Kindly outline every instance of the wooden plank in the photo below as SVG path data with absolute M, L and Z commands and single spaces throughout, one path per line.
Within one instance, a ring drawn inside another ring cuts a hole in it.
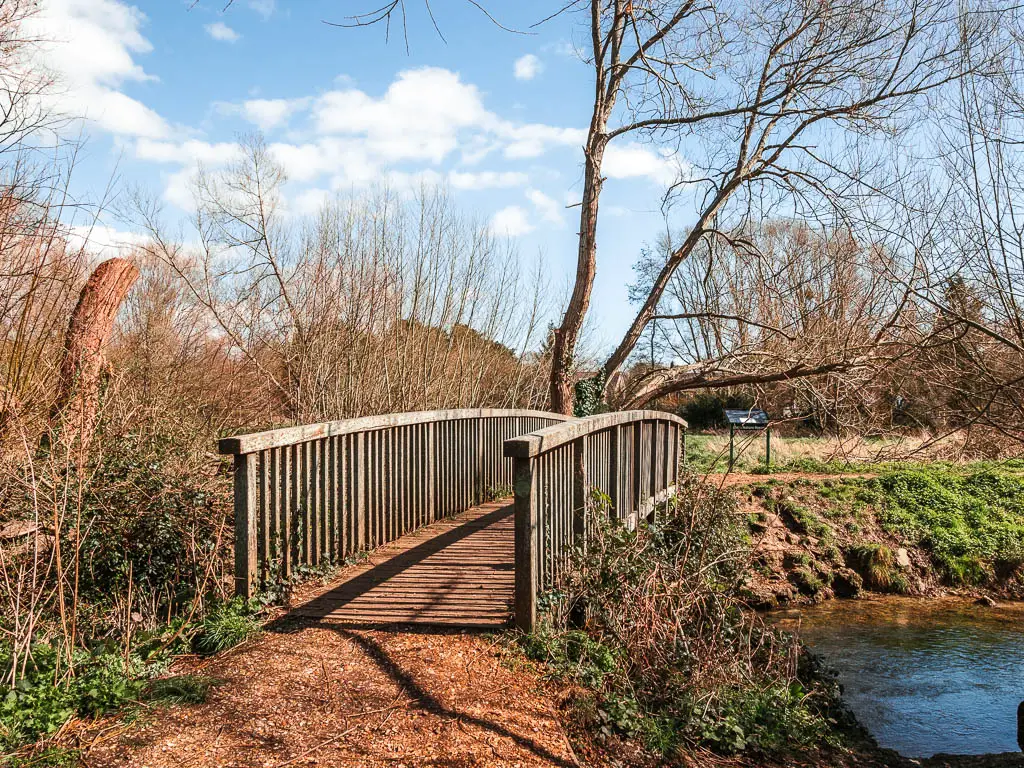
M 453 518 L 449 518 L 393 542 L 372 553 L 368 564 L 345 569 L 341 581 L 296 610 L 297 615 L 356 625 L 399 623 L 500 627 L 511 617 L 514 594 L 514 514 L 512 500 L 483 504 Z
M 238 596 L 248 599 L 254 594 L 257 562 L 257 522 L 256 518 L 257 474 L 257 453 L 235 457 L 234 468 L 235 556 L 235 591 Z

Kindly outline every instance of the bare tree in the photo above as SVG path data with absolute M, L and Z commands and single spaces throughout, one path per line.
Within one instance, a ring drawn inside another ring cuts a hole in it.
M 521 354 L 539 343 L 546 309 L 541 283 L 518 270 L 518 255 L 480 224 L 461 218 L 441 190 L 424 189 L 408 200 L 390 192 L 330 201 L 313 218 L 286 217 L 278 201 L 283 174 L 258 138 L 245 143 L 243 159 L 223 173 L 201 174 L 196 187 L 198 250 L 184 248 L 163 233 L 156 208 L 140 206 L 136 215 L 152 234 L 151 257 L 175 270 L 193 299 L 206 309 L 213 325 L 235 354 L 244 358 L 264 397 L 277 405 L 259 416 L 263 421 L 315 421 L 407 409 L 484 405 L 538 404 L 537 377 L 540 369 Z
M 620 388 L 624 398 L 614 404 L 633 408 L 671 393 L 693 389 L 759 385 L 842 373 L 847 387 L 857 389 L 891 345 L 899 340 L 895 327 L 906 304 L 906 291 L 878 279 L 886 257 L 878 249 L 858 244 L 847 232 L 821 232 L 802 223 L 775 221 L 741 233 L 734 233 L 729 244 L 716 239 L 705 239 L 671 277 L 646 335 L 655 350 L 649 365 L 638 365 Z M 676 250 L 671 239 L 662 244 L 662 252 L 639 265 L 641 279 L 633 291 L 644 302 L 667 254 Z M 666 368 L 658 361 L 672 361 Z
M 898 132 L 924 94 L 960 77 L 963 44 L 984 33 L 984 24 L 939 2 L 866 0 L 717 3 L 661 1 L 596 0 L 571 4 L 589 13 L 591 61 L 595 76 L 594 106 L 586 145 L 576 282 L 564 318 L 556 331 L 551 384 L 552 406 L 566 412 L 572 405 L 573 351 L 589 303 L 597 262 L 596 233 L 604 154 L 611 141 L 632 135 L 675 148 L 690 162 L 669 195 L 672 200 L 693 199 L 696 221 L 682 241 L 665 258 L 630 327 L 602 368 L 605 381 L 613 378 L 627 360 L 653 317 L 675 270 L 711 239 L 726 243 L 745 222 L 774 211 L 815 218 L 842 216 L 844 204 L 885 184 L 879 159 L 866 151 L 871 145 Z M 688 372 L 665 373 L 661 391 L 669 390 L 675 377 L 688 380 Z

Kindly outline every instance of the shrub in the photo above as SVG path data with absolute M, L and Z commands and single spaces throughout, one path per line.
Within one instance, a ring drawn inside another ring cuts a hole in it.
M 528 655 L 547 664 L 551 673 L 570 678 L 595 692 L 594 705 L 579 708 L 592 713 L 599 732 L 639 738 L 650 748 L 667 755 L 688 745 L 702 745 L 726 754 L 752 749 L 771 751 L 807 741 L 811 735 L 830 732 L 827 711 L 836 704 L 837 691 L 822 685 L 818 675 L 799 673 L 791 667 L 795 641 L 742 609 L 739 580 L 748 567 L 749 551 L 745 522 L 731 496 L 690 478 L 658 514 L 656 523 L 630 531 L 599 513 L 587 552 L 574 552 L 569 570 L 556 591 L 544 596 L 548 609 L 536 634 L 521 638 Z

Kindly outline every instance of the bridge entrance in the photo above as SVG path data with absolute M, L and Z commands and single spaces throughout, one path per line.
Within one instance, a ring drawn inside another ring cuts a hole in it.
M 236 593 L 245 597 L 306 567 L 341 564 L 358 553 L 370 553 L 369 563 L 344 570 L 341 582 L 295 612 L 312 618 L 368 625 L 403 623 L 501 627 L 514 614 L 516 624 L 527 631 L 535 626 L 537 595 L 556 586 L 570 551 L 585 541 L 594 524 L 590 501 L 596 490 L 607 503 L 596 507 L 628 527 L 649 516 L 675 486 L 684 452 L 685 422 L 674 415 L 655 411 L 626 411 L 578 419 L 537 411 L 475 409 L 396 414 L 297 427 L 223 439 L 220 452 L 234 455 Z

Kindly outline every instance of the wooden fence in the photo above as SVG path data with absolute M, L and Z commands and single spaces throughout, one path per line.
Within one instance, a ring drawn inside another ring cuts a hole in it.
M 555 585 L 572 548 L 584 541 L 592 520 L 586 513 L 591 492 L 596 488 L 611 499 L 611 514 L 630 527 L 651 516 L 658 501 L 667 496 L 677 483 L 679 466 L 683 457 L 686 422 L 671 414 L 654 411 L 628 411 L 593 416 L 551 426 L 505 441 L 505 455 L 513 459 L 513 485 L 515 496 L 515 616 L 517 627 L 530 632 L 536 624 L 537 596 Z
M 554 413 L 520 410 L 471 409 L 402 413 L 301 426 L 223 439 L 218 446 L 222 454 L 234 454 L 236 594 L 249 598 L 258 587 L 289 576 L 302 567 L 338 563 L 354 553 L 380 546 L 420 527 L 475 506 L 489 496 L 508 494 L 512 481 L 512 467 L 503 456 L 502 445 L 507 439 L 570 419 Z

